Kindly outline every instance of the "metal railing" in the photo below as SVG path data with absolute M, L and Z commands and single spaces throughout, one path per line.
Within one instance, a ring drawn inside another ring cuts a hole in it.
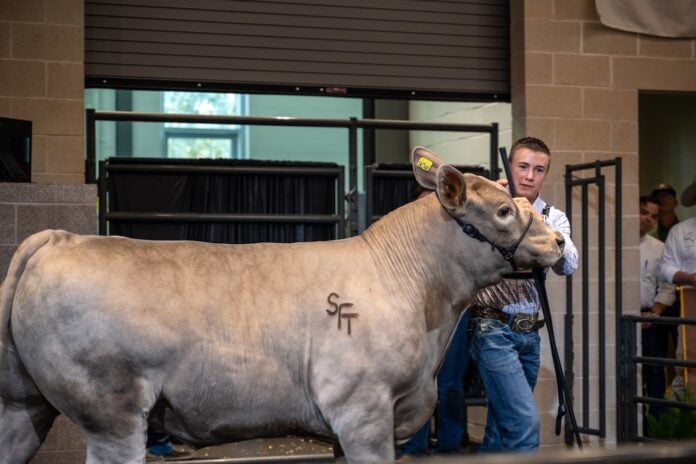
M 479 133 L 489 134 L 490 140 L 490 170 L 495 177 L 498 172 L 498 124 L 473 124 L 441 123 L 375 119 L 329 119 L 277 117 L 224 116 L 113 111 L 98 111 L 88 108 L 86 115 L 86 183 L 95 183 L 97 165 L 96 142 L 96 122 L 102 121 L 150 122 L 163 123 L 168 122 L 276 126 L 343 128 L 347 129 L 349 188 L 345 196 L 350 205 L 349 214 L 350 236 L 357 235 L 360 231 L 360 214 L 358 196 L 358 129 L 385 129 Z
M 619 345 L 620 353 L 618 378 L 619 398 L 618 410 L 620 415 L 619 425 L 617 431 L 617 438 L 618 442 L 641 441 L 653 441 L 655 440 L 641 435 L 638 430 L 639 404 L 648 405 L 656 405 L 696 411 L 696 403 L 647 397 L 639 394 L 638 375 L 637 364 L 648 364 L 660 366 L 670 366 L 690 368 L 696 368 L 696 360 L 681 360 L 673 358 L 651 357 L 642 356 L 637 354 L 638 339 L 636 335 L 640 328 L 636 325 L 646 322 L 655 325 L 696 325 L 696 318 L 660 317 L 647 317 L 635 315 L 622 315 L 621 320 L 621 336 Z

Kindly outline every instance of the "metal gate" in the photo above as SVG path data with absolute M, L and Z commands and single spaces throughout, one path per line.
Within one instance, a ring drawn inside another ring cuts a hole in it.
M 575 285 L 579 285 L 581 290 L 579 327 L 581 336 L 579 367 L 581 380 L 580 396 L 582 400 L 581 412 L 577 414 L 580 433 L 606 437 L 606 361 L 608 355 L 605 348 L 607 311 L 613 309 L 616 316 L 616 341 L 620 339 L 619 332 L 622 303 L 621 232 L 622 206 L 621 185 L 621 158 L 574 165 L 567 165 L 565 171 L 566 214 L 573 221 L 573 203 L 577 200 L 572 196 L 579 188 L 580 218 L 580 244 L 576 243 L 581 252 L 581 279 L 575 279 Z M 604 172 L 614 169 L 614 198 L 614 243 L 615 293 L 613 302 L 608 301 L 606 290 L 606 220 L 610 217 L 606 205 L 607 189 Z M 565 348 L 565 373 L 573 398 L 574 360 L 574 280 L 573 276 L 567 276 L 566 283 Z M 590 417 L 592 401 L 590 394 L 593 387 L 597 389 L 598 419 L 594 424 Z M 590 384 L 590 369 L 592 357 L 596 356 L 598 373 L 595 386 Z M 590 334 L 595 328 L 598 340 L 596 353 L 590 353 Z M 565 439 L 568 445 L 572 444 L 573 436 L 570 425 L 566 420 Z M 591 324 L 592 306 L 593 297 L 596 304 L 596 324 Z M 597 268 L 596 280 L 590 276 L 591 262 L 596 262 Z M 596 218 L 596 225 L 591 236 L 590 221 Z M 592 217 L 590 210 L 590 201 L 595 205 Z M 619 356 L 617 345 L 617 361 Z

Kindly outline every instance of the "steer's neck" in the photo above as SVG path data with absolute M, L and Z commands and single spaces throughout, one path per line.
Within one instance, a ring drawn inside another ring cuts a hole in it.
M 430 195 L 400 208 L 385 216 L 369 228 L 362 236 L 369 246 L 376 266 L 380 272 L 399 294 L 406 297 L 414 308 L 427 306 L 427 312 L 459 310 L 475 290 L 475 276 L 460 264 L 462 260 L 455 257 L 463 251 L 454 249 L 442 222 L 448 220 L 435 195 Z

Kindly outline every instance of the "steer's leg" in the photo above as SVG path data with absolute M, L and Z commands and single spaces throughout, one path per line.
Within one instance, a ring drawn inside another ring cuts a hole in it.
M 33 382 L 14 352 L 14 347 L 9 345 L 4 357 L 4 361 L 0 374 L 0 451 L 0 464 L 14 464 L 28 462 L 34 455 L 44 440 L 58 413 L 46 400 L 36 388 Z
M 0 449 L 0 464 L 13 464 L 29 462 L 44 440 L 57 414 L 54 409 L 47 404 L 25 404 L 13 403 L 5 404 L 4 400 L 0 400 Z
M 395 456 L 393 402 L 375 395 L 371 398 L 355 403 L 340 406 L 334 418 L 332 426 L 338 437 L 348 463 L 378 463 L 393 462 Z
M 117 417 L 107 411 L 107 415 L 115 419 L 114 427 L 105 429 L 100 426 L 98 430 L 86 431 L 87 441 L 87 457 L 86 464 L 140 464 L 144 461 L 146 453 L 146 437 L 147 423 L 145 413 L 140 417 Z

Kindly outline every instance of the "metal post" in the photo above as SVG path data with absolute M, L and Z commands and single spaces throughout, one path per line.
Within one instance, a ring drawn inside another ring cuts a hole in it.
M 85 183 L 90 184 L 95 183 L 96 167 L 96 127 L 95 109 L 86 109 L 86 131 L 85 135 L 86 139 L 86 149 L 85 172 Z
M 358 186 L 358 175 L 357 132 L 358 128 L 356 118 L 350 118 L 351 123 L 348 128 L 349 134 L 349 189 L 346 200 L 350 203 L 349 216 L 350 231 L 349 236 L 355 236 L 359 234 L 359 209 Z

